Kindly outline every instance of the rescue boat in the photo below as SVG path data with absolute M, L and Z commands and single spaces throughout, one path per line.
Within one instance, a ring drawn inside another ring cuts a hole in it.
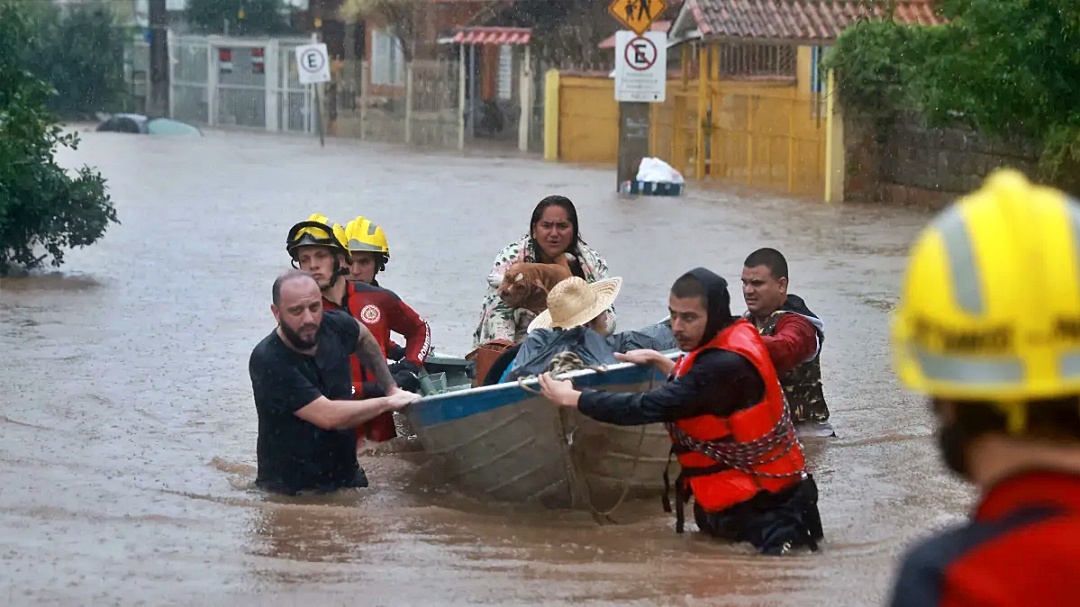
M 472 388 L 465 360 L 446 357 L 428 358 L 422 380 L 424 396 L 404 411 L 409 430 L 416 435 L 449 485 L 473 497 L 506 502 L 536 503 L 548 508 L 586 509 L 601 515 L 609 514 L 628 497 L 660 496 L 671 444 L 664 425 L 616 426 L 592 420 L 574 409 L 557 406 L 540 395 L 537 378 Z M 616 392 L 644 392 L 666 379 L 652 368 L 621 362 L 601 372 L 590 369 L 568 372 L 558 377 L 573 380 L 576 386 Z M 671 478 L 678 474 L 678 465 L 672 462 Z

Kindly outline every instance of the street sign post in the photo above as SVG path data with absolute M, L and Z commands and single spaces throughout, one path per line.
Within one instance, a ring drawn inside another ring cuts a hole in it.
M 615 100 L 621 102 L 663 103 L 666 99 L 667 63 L 666 47 L 667 41 L 665 32 L 648 32 L 641 36 L 636 36 L 630 31 L 618 31 L 616 35 Z
M 649 31 L 651 25 L 667 8 L 667 0 L 612 0 L 608 7 L 609 13 L 627 28 L 640 36 Z
M 648 155 L 649 127 L 649 103 L 663 103 L 666 92 L 666 60 L 667 38 L 666 33 L 650 31 L 651 26 L 667 8 L 667 0 L 611 0 L 608 6 L 609 13 L 630 31 L 621 30 L 616 33 L 615 99 L 619 104 L 619 134 L 617 180 L 617 191 L 628 181 L 636 177 L 636 170 L 642 158 Z
M 645 32 L 642 36 L 630 31 L 620 30 L 615 35 L 615 54 L 616 58 L 614 92 L 616 100 L 619 104 L 619 139 L 617 169 L 617 191 L 629 181 L 635 179 L 641 159 L 649 155 L 650 103 L 663 103 L 666 98 L 667 54 L 667 35 L 662 32 Z
M 318 85 L 330 81 L 329 60 L 326 43 L 315 43 L 296 47 L 295 52 L 298 79 L 301 84 L 314 86 L 314 96 L 317 128 L 320 140 L 320 145 L 324 147 L 324 139 L 320 98 Z

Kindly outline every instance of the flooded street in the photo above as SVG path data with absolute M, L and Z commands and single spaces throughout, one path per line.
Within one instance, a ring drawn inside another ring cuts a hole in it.
M 731 605 L 879 605 L 885 599 L 900 551 L 929 531 L 963 515 L 970 494 L 939 465 L 925 403 L 900 391 L 890 368 L 886 323 L 908 243 L 928 216 L 912 210 L 845 206 L 695 188 L 684 198 L 619 199 L 614 193 L 614 173 L 519 159 L 430 154 L 330 139 L 322 150 L 313 139 L 210 132 L 202 140 L 85 132 L 80 150 L 61 153 L 66 166 L 94 165 L 105 175 L 122 225 L 110 227 L 102 242 L 68 253 L 61 274 L 0 280 L 0 342 L 4 355 L 0 436 L 0 603 L 7 605 Z M 625 281 L 618 302 L 620 328 L 644 325 L 665 317 L 667 288 L 684 270 L 703 264 L 730 280 L 734 310 L 743 310 L 737 280 L 745 255 L 763 245 L 784 251 L 791 267 L 791 286 L 825 322 L 824 384 L 838 438 L 807 445 L 819 487 L 826 542 L 816 555 L 774 559 L 674 530 L 674 519 L 653 500 L 628 503 L 614 515 L 619 525 L 598 526 L 589 514 L 484 505 L 447 490 L 428 474 L 420 452 L 364 458 L 372 488 L 323 498 L 271 498 L 253 489 L 257 423 L 246 366 L 252 347 L 275 326 L 269 310 L 272 279 L 290 263 L 284 247 L 287 228 L 319 211 L 342 223 L 364 213 L 386 229 L 393 257 L 379 280 L 430 320 L 437 352 L 460 355 L 469 349 L 491 261 L 502 247 L 524 234 L 535 202 L 552 193 L 568 195 L 578 206 L 583 237 Z

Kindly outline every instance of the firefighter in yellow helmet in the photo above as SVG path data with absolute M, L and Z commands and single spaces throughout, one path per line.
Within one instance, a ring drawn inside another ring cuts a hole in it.
M 954 203 L 921 232 L 912 248 L 891 330 L 896 372 L 906 387 L 927 396 L 940 422 L 939 445 L 948 467 L 976 486 L 982 495 L 969 523 L 922 543 L 906 556 L 891 599 L 894 606 L 980 605 L 984 606 L 1076 604 L 1075 575 L 1080 558 L 1080 203 L 1062 192 L 1030 183 L 1022 174 L 1008 169 L 992 173 L 982 188 Z
M 382 228 L 374 223 L 369 219 L 361 215 L 346 224 L 344 231 L 344 238 L 350 253 L 349 266 L 349 279 L 379 286 L 376 277 L 378 272 L 384 270 L 390 256 L 390 252 L 386 236 Z
M 396 294 L 376 286 L 347 280 L 350 254 L 346 229 L 321 214 L 314 214 L 305 221 L 294 225 L 287 236 L 287 249 L 300 268 L 313 274 L 323 293 L 324 307 L 347 312 L 362 323 L 373 335 L 384 353 L 384 364 L 387 357 L 398 360 L 388 368 L 398 386 L 412 393 L 420 390 L 419 375 L 423 361 L 430 351 L 430 330 L 426 322 L 400 301 Z M 352 361 L 355 398 L 370 398 L 383 395 L 385 388 L 375 372 L 363 365 L 355 356 Z M 370 421 L 358 430 L 358 438 L 377 443 L 389 440 L 397 436 L 392 414 L 388 412 Z M 406 336 L 406 348 L 399 354 L 392 349 L 391 330 Z
M 405 347 L 393 342 L 386 332 L 386 349 L 388 357 L 396 361 L 391 367 L 393 372 L 407 371 L 418 375 L 421 366 L 431 350 L 431 332 L 428 322 L 390 290 L 383 290 L 387 295 L 374 295 L 374 290 L 366 286 L 380 287 L 374 276 L 384 268 L 389 259 L 390 252 L 384 230 L 362 214 L 346 224 L 343 234 L 350 254 L 349 265 L 349 279 L 359 292 L 370 291 L 388 313 L 384 315 L 388 329 L 405 337 Z

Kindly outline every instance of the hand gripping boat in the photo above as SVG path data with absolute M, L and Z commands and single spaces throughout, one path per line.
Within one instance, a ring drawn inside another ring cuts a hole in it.
M 625 498 L 661 494 L 671 443 L 663 424 L 616 426 L 598 422 L 570 408 L 558 407 L 537 393 L 539 387 L 537 378 L 473 388 L 465 371 L 466 360 L 437 357 L 425 362 L 424 393 L 429 394 L 405 410 L 408 424 L 434 459 L 441 477 L 456 488 L 475 497 L 510 502 L 534 502 L 550 508 L 587 509 L 602 516 L 611 513 Z M 606 367 L 605 373 L 589 369 L 565 373 L 559 378 L 572 379 L 576 387 L 621 392 L 644 392 L 666 379 L 653 368 L 623 363 Z M 671 474 L 678 475 L 677 465 L 673 461 Z

